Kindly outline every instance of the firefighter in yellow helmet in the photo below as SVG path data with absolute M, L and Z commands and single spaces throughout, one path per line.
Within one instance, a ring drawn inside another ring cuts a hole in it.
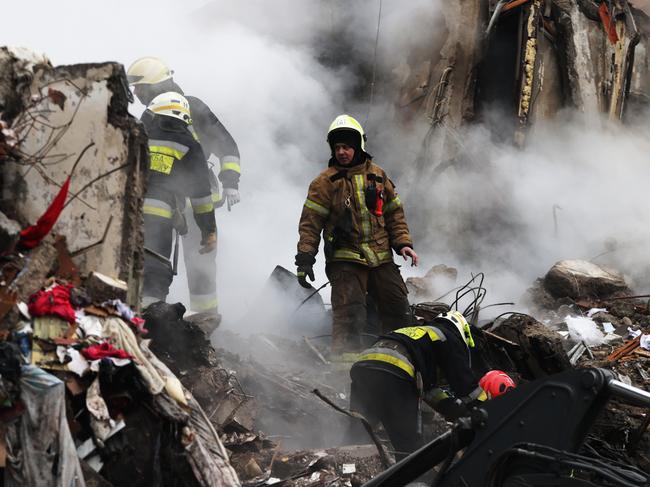
M 201 99 L 191 96 L 186 96 L 192 115 L 193 127 L 205 152 L 205 156 L 209 159 L 211 155 L 219 159 L 220 169 L 217 176 L 223 188 L 223 196 L 219 190 L 219 183 L 211 170 L 208 175 L 212 190 L 212 198 L 216 208 L 226 204 L 228 210 L 240 201 L 238 185 L 241 171 L 239 151 L 236 142 L 216 116 Z M 199 256 L 196 251 L 200 245 L 200 231 L 192 221 L 189 205 L 185 213 L 189 231 L 183 237 L 184 256 L 190 294 L 190 308 L 194 311 L 211 312 L 217 314 L 218 306 L 216 284 L 216 250 Z M 183 94 L 183 90 L 173 81 L 173 73 L 163 61 L 154 57 L 143 57 L 132 63 L 127 72 L 127 76 L 136 96 L 144 105 L 148 105 L 154 97 L 162 93 L 171 91 Z M 151 116 L 147 110 L 143 115 L 143 123 Z
M 366 138 L 362 127 L 356 119 L 346 114 L 336 117 L 329 128 L 327 140 L 332 151 L 328 166 L 310 185 L 300 219 L 296 263 L 299 282 L 305 287 L 309 287 L 306 277 L 314 280 L 313 268 L 322 232 L 326 265 L 326 272 L 332 287 L 331 297 L 333 317 L 332 350 L 333 354 L 360 351 L 360 334 L 366 323 L 366 294 L 370 295 L 377 304 L 384 333 L 397 328 L 405 323 L 408 310 L 407 289 L 392 256 L 393 250 L 416 266 L 419 258 L 414 251 L 402 204 L 393 184 L 382 168 L 375 164 L 365 149 Z
M 191 115 L 189 102 L 181 95 L 174 92 L 166 92 L 155 97 L 148 106 L 145 126 L 149 136 L 150 163 L 147 178 L 147 189 L 144 202 L 145 253 L 143 295 L 143 305 L 147 306 L 156 301 L 165 301 L 173 278 L 172 268 L 166 260 L 171 258 L 175 214 L 187 198 L 191 201 L 192 217 L 200 233 L 201 239 L 196 254 L 205 254 L 216 251 L 216 226 L 208 174 L 209 170 L 201 146 L 191 131 Z

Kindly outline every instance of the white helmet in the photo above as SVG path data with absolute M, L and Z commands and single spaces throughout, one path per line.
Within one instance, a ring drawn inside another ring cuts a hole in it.
M 127 78 L 130 85 L 147 84 L 156 84 L 171 78 L 173 73 L 165 63 L 161 59 L 154 57 L 144 57 L 133 62 L 127 71 Z
M 450 311 L 446 313 L 439 315 L 438 318 L 442 318 L 447 320 L 451 322 L 458 330 L 461 336 L 468 347 L 473 348 L 475 345 L 471 332 L 471 328 L 469 324 L 461 312 L 457 311 Z
M 165 92 L 155 97 L 147 107 L 147 109 L 157 115 L 162 115 L 176 118 L 181 120 L 188 124 L 192 124 L 190 106 L 186 98 L 178 93 L 174 92 Z
M 332 136 L 340 131 L 352 131 L 359 135 L 359 144 L 362 151 L 365 151 L 366 136 L 360 123 L 353 117 L 347 114 L 343 114 L 336 117 L 329 127 L 327 139 L 328 143 L 332 143 Z

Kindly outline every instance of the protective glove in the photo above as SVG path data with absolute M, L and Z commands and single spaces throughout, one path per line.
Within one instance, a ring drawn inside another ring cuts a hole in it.
M 436 411 L 444 416 L 447 421 L 454 421 L 461 417 L 468 416 L 470 415 L 469 409 L 461 400 L 451 397 L 449 397 L 438 402 L 434 407 Z
M 299 283 L 302 287 L 310 289 L 311 285 L 306 281 L 308 276 L 313 283 L 315 279 L 313 271 L 313 265 L 315 262 L 315 257 L 308 253 L 304 252 L 299 252 L 295 258 L 295 263 L 297 267 L 297 275 Z
M 240 195 L 238 189 L 232 188 L 224 188 L 223 192 L 227 205 L 229 211 L 231 211 L 231 207 L 240 202 Z
M 201 241 L 201 247 L 199 250 L 199 254 L 205 254 L 216 250 L 217 244 L 217 236 L 215 231 L 206 235 Z

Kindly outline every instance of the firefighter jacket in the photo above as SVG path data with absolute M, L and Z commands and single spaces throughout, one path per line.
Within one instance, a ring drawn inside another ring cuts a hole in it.
M 471 366 L 471 352 L 457 328 L 446 319 L 435 319 L 416 326 L 401 328 L 384 335 L 370 348 L 361 353 L 353 367 L 366 367 L 384 370 L 408 380 L 416 380 L 423 396 L 438 396 L 433 402 L 444 400 L 447 396 L 439 387 L 444 381 L 448 384 L 456 397 L 466 403 L 486 400 L 487 396 L 479 385 Z
M 165 218 L 173 218 L 175 210 L 184 204 L 186 198 L 189 198 L 193 209 L 193 215 L 203 237 L 216 231 L 214 211 L 208 174 L 209 171 L 201 145 L 183 121 L 164 116 L 143 117 L 149 137 L 150 164 L 148 174 L 147 192 L 144 205 L 144 213 Z
M 325 257 L 328 262 L 339 261 L 355 262 L 371 267 L 392 261 L 391 248 L 398 252 L 405 246 L 412 246 L 412 241 L 401 202 L 393 184 L 382 168 L 375 164 L 369 158 L 357 165 L 344 167 L 331 160 L 328 168 L 311 182 L 300 218 L 298 252 L 316 256 L 322 231 L 325 244 Z
M 219 158 L 220 166 L 218 177 L 224 188 L 231 188 L 238 189 L 238 184 L 241 172 L 240 161 L 240 154 L 235 140 L 217 117 L 205 103 L 197 97 L 185 95 L 182 90 L 176 83 L 172 83 L 169 91 L 173 91 L 183 95 L 189 101 L 193 127 L 205 152 L 207 159 L 212 154 Z M 221 206 L 222 200 L 216 180 L 213 180 L 212 171 L 210 171 L 212 195 L 215 206 Z M 146 111 L 143 115 L 143 123 L 145 117 L 150 116 L 151 112 Z

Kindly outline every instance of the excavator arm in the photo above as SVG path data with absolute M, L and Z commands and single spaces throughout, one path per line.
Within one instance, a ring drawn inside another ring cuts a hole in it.
M 452 429 L 365 484 L 365 487 L 396 487 L 405 485 L 442 463 L 433 485 L 438 486 L 552 486 L 617 486 L 650 487 L 650 475 L 631 466 L 577 454 L 591 427 L 609 399 L 616 398 L 634 405 L 650 408 L 650 393 L 617 381 L 609 370 L 591 368 L 568 371 L 522 385 L 513 391 L 490 401 L 473 411 L 471 418 L 462 418 Z M 462 456 L 454 462 L 457 453 L 464 449 Z

